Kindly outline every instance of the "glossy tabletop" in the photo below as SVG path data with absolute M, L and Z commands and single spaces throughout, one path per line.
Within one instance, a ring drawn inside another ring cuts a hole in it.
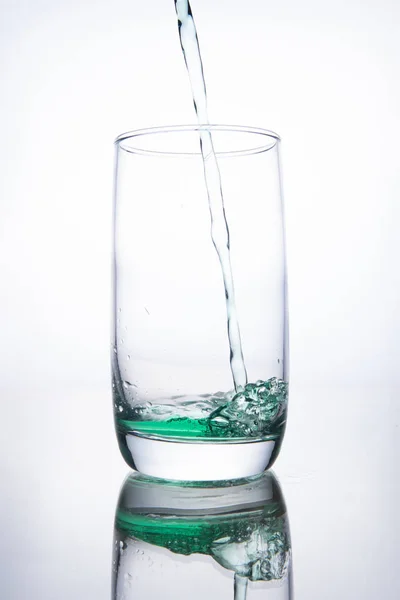
M 397 566 L 400 558 L 398 505 L 399 491 L 397 459 L 399 455 L 399 423 L 398 390 L 394 388 L 316 387 L 306 390 L 292 386 L 288 426 L 281 454 L 273 468 L 282 490 L 290 524 L 292 547 L 292 596 L 299 600 L 397 599 L 400 593 Z M 2 509 L 1 513 L 2 549 L 1 574 L 2 597 L 9 599 L 51 599 L 124 600 L 122 591 L 113 593 L 111 587 L 114 540 L 114 518 L 120 489 L 129 471 L 119 454 L 113 429 L 110 390 L 61 389 L 36 391 L 27 403 L 23 390 L 5 392 L 13 407 L 12 419 L 5 421 L 2 439 Z M 162 558 L 152 565 L 152 584 L 148 589 L 142 584 L 136 598 L 175 598 L 179 585 L 175 571 L 183 557 L 164 548 Z M 191 582 L 192 598 L 214 597 L 211 588 L 207 588 L 207 571 L 200 571 Z M 130 573 L 132 587 L 139 584 L 140 570 Z M 267 600 L 273 600 L 273 593 L 266 590 L 260 595 Z

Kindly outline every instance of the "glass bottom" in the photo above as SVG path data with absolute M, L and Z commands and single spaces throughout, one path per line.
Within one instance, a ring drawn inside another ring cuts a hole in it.
M 212 394 L 174 396 L 150 402 L 140 401 L 135 390 L 120 384 L 120 380 L 114 379 L 115 424 L 121 451 L 129 466 L 144 474 L 158 478 L 182 481 L 212 481 L 243 478 L 258 475 L 270 467 L 278 454 L 285 428 L 287 409 L 287 382 L 276 378 L 246 384 L 245 388 Z
M 279 451 L 280 440 L 269 439 L 265 440 L 245 440 L 229 441 L 184 439 L 178 440 L 155 437 L 149 437 L 132 431 L 123 433 L 119 431 L 118 438 L 122 454 L 129 466 L 143 474 L 158 478 L 182 481 L 217 481 L 231 479 L 238 479 L 258 475 L 271 467 Z

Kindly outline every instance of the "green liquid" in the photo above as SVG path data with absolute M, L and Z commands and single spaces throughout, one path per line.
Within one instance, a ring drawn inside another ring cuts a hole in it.
M 212 433 L 208 423 L 207 419 L 194 419 L 182 417 L 178 417 L 164 421 L 142 421 L 118 420 L 118 424 L 121 430 L 125 432 L 134 431 L 139 433 L 182 438 L 192 438 L 215 437 Z
M 166 548 L 178 554 L 189 555 L 194 553 L 211 554 L 211 545 L 215 539 L 226 537 L 233 530 L 237 531 L 238 527 L 235 527 L 235 519 L 222 521 L 216 517 L 191 519 L 186 517 L 166 517 L 152 518 L 146 515 L 132 514 L 118 510 L 116 524 L 118 529 L 127 533 L 135 538 L 148 543 Z
M 121 419 L 117 421 L 119 430 L 125 434 L 131 432 L 147 435 L 161 436 L 184 439 L 202 439 L 207 438 L 220 440 L 229 438 L 240 439 L 248 439 L 239 428 L 236 432 L 231 430 L 228 435 L 223 429 L 211 429 L 208 419 L 194 419 L 182 417 L 178 417 L 164 421 L 133 421 Z M 279 434 L 278 430 L 276 433 L 268 432 L 259 436 L 264 439 L 276 439 Z
M 139 405 L 130 410 L 126 409 L 117 419 L 118 430 L 124 435 L 131 432 L 147 436 L 153 436 L 192 440 L 252 439 L 276 439 L 282 434 L 286 419 L 287 397 L 287 384 L 281 380 L 274 378 L 267 381 L 260 381 L 248 384 L 232 397 L 219 399 L 217 408 L 212 398 L 201 401 L 202 411 L 206 405 L 209 409 L 208 417 L 196 418 L 192 415 L 168 415 L 164 419 L 159 416 L 163 405 Z M 189 412 L 196 411 L 196 405 L 192 405 Z M 182 405 L 181 410 L 189 410 Z
M 194 517 L 140 514 L 119 508 L 116 517 L 116 528 L 122 533 L 134 539 L 140 540 L 156 546 L 163 547 L 175 553 L 183 555 L 200 554 L 209 555 L 222 566 L 254 581 L 280 579 L 286 575 L 290 556 L 290 543 L 286 517 L 281 504 L 276 501 L 259 509 L 228 515 L 198 516 Z

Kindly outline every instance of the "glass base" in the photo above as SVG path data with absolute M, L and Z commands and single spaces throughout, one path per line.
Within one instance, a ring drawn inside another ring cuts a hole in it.
M 162 479 L 185 481 L 214 481 L 243 478 L 258 475 L 270 467 L 274 461 L 279 449 L 277 440 L 264 440 L 237 442 L 176 441 L 155 439 L 130 432 L 118 436 L 122 453 L 129 466 L 143 474 Z

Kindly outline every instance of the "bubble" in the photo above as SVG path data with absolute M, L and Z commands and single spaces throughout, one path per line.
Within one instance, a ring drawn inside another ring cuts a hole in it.
M 272 378 L 266 381 L 258 380 L 256 384 L 250 383 L 233 396 L 231 400 L 213 411 L 209 417 L 210 428 L 217 436 L 219 431 L 223 429 L 223 435 L 230 437 L 238 437 L 245 436 L 254 437 L 271 433 L 278 427 L 282 426 L 287 403 L 287 383 L 276 378 Z

